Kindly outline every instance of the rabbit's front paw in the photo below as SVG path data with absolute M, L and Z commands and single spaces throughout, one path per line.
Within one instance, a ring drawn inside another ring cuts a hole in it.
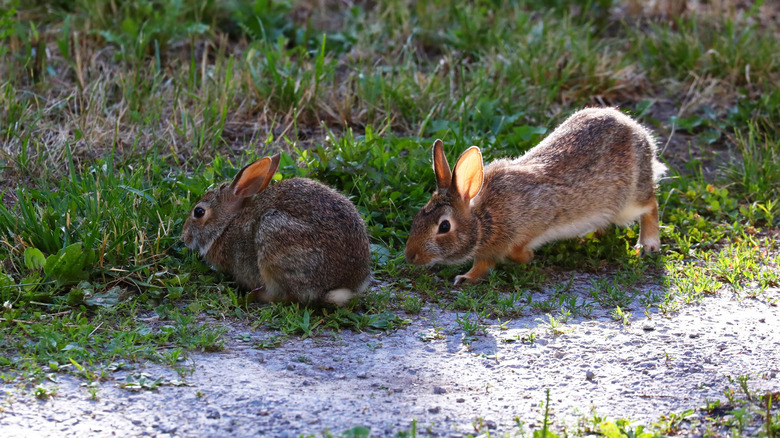
M 477 283 L 479 279 L 487 274 L 490 268 L 494 266 L 494 261 L 485 259 L 476 259 L 471 269 L 465 274 L 456 276 L 454 283 L 456 285 L 466 282 L 473 284 Z
M 640 240 L 637 245 L 643 254 L 646 254 L 659 251 L 660 249 L 660 240 L 657 236 L 653 238 L 641 239 Z
M 467 275 L 469 274 L 464 274 L 466 275 L 458 275 L 456 276 L 454 281 L 454 285 L 457 286 L 465 282 L 465 283 L 476 284 L 479 279 L 480 278 L 472 278 Z

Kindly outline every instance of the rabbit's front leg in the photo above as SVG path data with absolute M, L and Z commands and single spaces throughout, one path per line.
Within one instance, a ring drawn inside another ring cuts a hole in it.
M 491 268 L 495 265 L 495 261 L 491 259 L 484 259 L 476 258 L 472 267 L 466 274 L 455 276 L 454 285 L 458 285 L 465 281 L 466 282 L 474 284 L 482 277 L 486 275 L 490 268 Z

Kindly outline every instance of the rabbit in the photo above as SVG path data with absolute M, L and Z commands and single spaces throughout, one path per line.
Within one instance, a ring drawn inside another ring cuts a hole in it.
M 440 139 L 433 144 L 433 165 L 437 188 L 429 201 L 414 217 L 405 249 L 406 262 L 418 265 L 460 264 L 473 259 L 473 266 L 466 274 L 456 276 L 454 283 L 475 283 L 498 262 L 508 259 L 521 264 L 533 260 L 533 250 L 550 241 L 578 236 L 601 230 L 611 224 L 626 226 L 639 219 L 641 228 L 637 246 L 648 252 L 660 250 L 658 207 L 654 186 L 667 169 L 656 157 L 656 144 L 653 135 L 645 128 L 628 116 L 613 108 L 587 108 L 573 114 L 538 145 L 517 158 L 496 160 L 484 167 L 479 147 L 472 146 L 461 155 L 451 172 Z
M 182 239 L 188 248 L 196 251 L 215 268 L 229 272 L 240 286 L 251 290 L 264 301 L 290 301 L 342 305 L 365 290 L 370 280 L 370 253 L 368 232 L 361 216 L 348 198 L 331 188 L 311 179 L 303 178 L 286 179 L 269 186 L 279 164 L 280 154 L 255 161 L 241 169 L 231 183 L 224 183 L 206 193 L 192 209 L 183 227 Z

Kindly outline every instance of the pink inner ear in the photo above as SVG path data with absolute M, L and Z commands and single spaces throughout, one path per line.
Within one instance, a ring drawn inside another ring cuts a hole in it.
M 479 150 L 476 146 L 472 146 L 461 155 L 455 167 L 454 178 L 457 191 L 465 201 L 469 201 L 475 197 L 481 189 L 483 181 L 483 164 L 481 154 Z
M 263 190 L 271 180 L 276 169 L 271 169 L 273 162 L 272 158 L 267 157 L 254 162 L 247 166 L 239 172 L 234 183 L 234 194 L 239 197 L 248 197 Z

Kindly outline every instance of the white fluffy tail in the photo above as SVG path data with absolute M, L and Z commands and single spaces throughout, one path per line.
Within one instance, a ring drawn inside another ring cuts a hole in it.
M 341 288 L 332 290 L 326 293 L 323 299 L 324 302 L 330 303 L 339 306 L 343 306 L 354 297 L 364 292 L 368 286 L 371 280 L 370 274 L 359 287 L 354 291 L 347 288 Z
M 661 177 L 665 174 L 667 170 L 667 166 L 662 163 L 657 159 L 655 159 L 654 158 L 652 167 L 653 169 L 653 178 L 655 182 L 658 182 Z
M 332 290 L 326 293 L 323 301 L 339 306 L 342 306 L 348 302 L 355 294 L 349 289 L 343 288 Z

